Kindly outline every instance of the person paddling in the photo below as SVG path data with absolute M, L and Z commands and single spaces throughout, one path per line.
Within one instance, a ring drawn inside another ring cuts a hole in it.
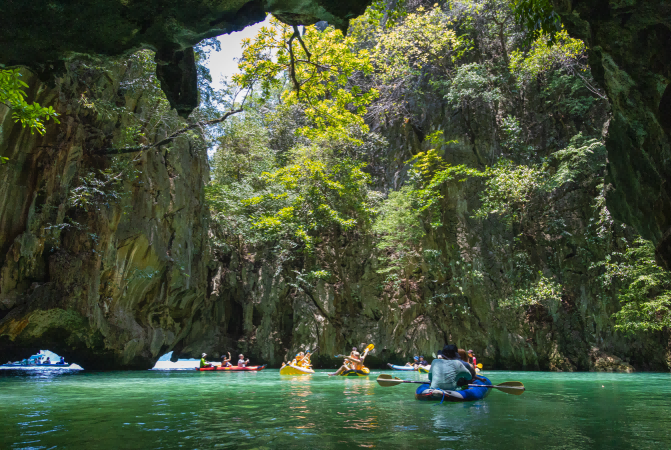
M 237 365 L 239 367 L 247 367 L 245 366 L 249 363 L 249 359 L 245 360 L 243 354 L 239 354 L 239 359 Z
M 364 360 L 367 355 L 369 350 L 367 348 L 361 356 L 356 347 L 353 347 L 351 353 L 349 357 L 344 357 L 345 360 L 344 363 L 335 373 L 329 374 L 329 376 L 339 375 L 345 371 L 350 370 L 354 370 L 361 371 L 364 367 Z
M 473 350 L 468 350 L 468 353 L 469 361 L 475 369 L 476 366 L 477 368 L 477 362 L 476 357 L 474 354 Z
M 205 358 L 207 355 L 206 353 L 202 353 L 200 363 L 200 368 L 208 368 L 212 367 L 212 364 L 206 361 Z
M 425 360 L 423 356 L 419 356 L 419 360 L 418 365 L 423 366 L 429 366 L 428 361 Z
M 418 356 L 414 356 L 412 361 L 405 364 L 407 365 L 404 365 L 408 367 L 412 367 L 416 368 L 419 362 L 419 358 Z
M 227 352 L 228 356 L 228 358 L 222 355 L 222 360 L 221 367 L 229 367 L 233 365 L 230 362 L 232 358 L 230 352 Z
M 461 361 L 458 354 L 458 348 L 454 345 L 445 345 L 442 351 L 437 352 L 440 357 L 433 361 L 428 375 L 431 383 L 430 387 L 433 389 L 450 390 L 454 390 L 459 386 L 467 385 L 472 378 L 471 373 Z

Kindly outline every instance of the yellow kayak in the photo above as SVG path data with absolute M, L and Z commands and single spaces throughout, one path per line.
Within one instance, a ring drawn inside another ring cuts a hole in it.
M 315 372 L 313 369 L 300 366 L 289 364 L 283 366 L 280 370 L 280 375 L 301 375 L 314 374 Z
M 361 370 L 349 370 L 342 372 L 344 373 L 339 374 L 339 376 L 356 376 L 360 377 L 367 376 L 370 374 L 370 370 L 366 367 L 365 367 Z
M 417 371 L 421 373 L 429 373 L 431 366 L 418 366 Z

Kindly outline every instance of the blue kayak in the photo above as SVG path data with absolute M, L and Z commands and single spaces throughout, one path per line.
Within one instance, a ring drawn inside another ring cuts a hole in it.
M 430 384 L 422 384 L 416 389 L 415 398 L 419 400 L 457 402 L 466 402 L 484 399 L 488 395 L 491 388 L 481 387 L 469 387 L 468 389 L 451 391 L 444 391 L 440 389 L 431 389 Z M 482 385 L 480 386 L 491 385 L 490 380 L 485 377 L 481 376 L 475 380 L 470 384 Z
M 405 371 L 413 371 L 417 370 L 413 367 L 411 366 L 404 366 L 394 365 L 389 363 L 387 364 L 392 370 Z

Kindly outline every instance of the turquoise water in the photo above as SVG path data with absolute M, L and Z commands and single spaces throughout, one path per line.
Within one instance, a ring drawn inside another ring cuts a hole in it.
M 324 372 L 302 377 L 280 377 L 276 369 L 256 373 L 168 372 L 129 372 L 57 374 L 0 374 L 0 449 L 158 449 L 277 448 L 316 449 L 361 447 L 365 448 L 438 449 L 671 449 L 671 374 L 642 374 L 550 373 L 489 371 L 485 374 L 495 382 L 522 380 L 528 391 L 515 397 L 494 390 L 485 400 L 466 404 L 436 404 L 416 401 L 413 395 L 416 384 L 382 388 L 375 381 L 377 370 L 367 378 L 329 378 Z M 401 378 L 423 380 L 427 375 L 393 372 Z

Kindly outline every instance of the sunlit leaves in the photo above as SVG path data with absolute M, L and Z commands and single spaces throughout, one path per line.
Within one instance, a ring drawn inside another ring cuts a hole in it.
M 440 71 L 446 74 L 454 68 L 454 64 L 468 49 L 468 42 L 465 38 L 457 36 L 450 19 L 437 7 L 427 11 L 420 7 L 416 12 L 408 15 L 402 23 L 387 32 L 381 34 L 373 56 L 381 78 L 387 82 L 397 79 L 404 79 L 409 76 L 419 74 L 427 66 L 439 67 Z
M 368 191 L 369 175 L 362 170 L 366 164 L 346 158 L 337 158 L 315 147 L 294 149 L 290 163 L 272 172 L 267 172 L 262 175 L 269 192 L 241 202 L 250 209 L 254 228 L 265 233 L 265 237 L 270 240 L 288 239 L 300 243 L 307 251 L 312 250 L 315 236 L 322 236 L 337 230 L 345 232 L 359 227 L 364 228 L 369 225 L 372 212 Z M 255 214 L 254 210 L 261 212 Z
M 586 48 L 584 42 L 577 39 L 571 38 L 565 30 L 555 33 L 554 41 L 551 45 L 547 45 L 548 39 L 546 35 L 542 35 L 534 41 L 529 52 L 525 53 L 518 49 L 512 52 L 510 60 L 510 71 L 525 81 L 537 77 L 540 73 L 548 71 L 558 66 L 563 67 L 581 65 L 576 69 L 582 72 L 586 72 L 588 68 L 586 64 Z
M 5 70 L 0 70 L 0 102 L 11 108 L 12 112 L 12 118 L 17 122 L 21 122 L 22 125 L 31 129 L 31 133 L 36 131 L 40 134 L 44 134 L 45 130 L 44 121 L 51 119 L 58 123 L 57 114 L 52 106 L 44 107 L 36 102 L 30 103 L 26 102 L 26 94 L 24 90 L 28 85 L 20 79 L 21 75 L 19 69 L 9 69 Z
M 623 253 L 614 253 L 601 262 L 594 264 L 591 268 L 600 268 L 604 271 L 603 280 L 609 284 L 618 281 L 619 287 L 618 297 L 623 308 L 614 315 L 616 321 L 616 329 L 623 332 L 652 331 L 659 331 L 671 327 L 671 274 L 656 264 L 654 253 L 654 245 L 649 241 L 639 238 Z
M 258 85 L 266 96 L 272 89 L 289 83 L 293 88 L 284 90 L 280 97 L 286 105 L 301 105 L 311 124 L 298 130 L 301 134 L 316 141 L 325 141 L 350 136 L 352 128 L 367 131 L 363 118 L 369 104 L 378 94 L 374 89 L 365 90 L 350 81 L 355 74 L 366 75 L 371 73 L 373 68 L 366 50 L 355 51 L 352 37 L 344 37 L 340 31 L 330 27 L 321 32 L 313 27 L 306 27 L 304 36 L 294 36 L 294 29 L 271 18 L 271 26 L 262 28 L 254 40 L 243 41 L 243 55 L 239 63 L 240 72 L 232 78 L 240 87 L 251 88 Z

